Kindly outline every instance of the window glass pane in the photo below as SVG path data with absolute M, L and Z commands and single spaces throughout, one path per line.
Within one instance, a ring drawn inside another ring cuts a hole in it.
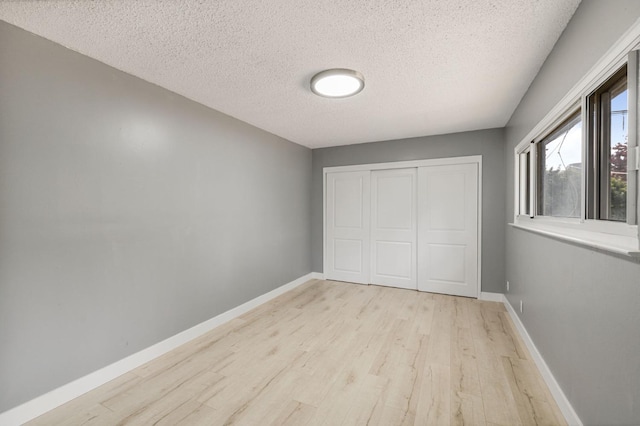
M 627 146 L 628 142 L 627 89 L 626 84 L 617 89 L 613 89 L 611 94 L 610 117 L 610 166 L 609 193 L 609 219 L 617 221 L 626 221 L 627 177 Z
M 581 176 L 582 162 L 582 123 L 579 113 L 541 142 L 540 159 L 541 171 L 540 175 L 542 187 L 540 213 L 547 216 L 570 217 L 581 217 L 581 191 L 582 180 Z

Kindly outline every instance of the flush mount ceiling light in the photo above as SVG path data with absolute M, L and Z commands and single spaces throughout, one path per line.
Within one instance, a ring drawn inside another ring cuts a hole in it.
M 342 98 L 352 96 L 363 90 L 364 86 L 364 76 L 360 73 L 356 71 L 348 69 L 330 69 L 317 73 L 311 80 L 311 89 L 316 95 L 332 98 Z

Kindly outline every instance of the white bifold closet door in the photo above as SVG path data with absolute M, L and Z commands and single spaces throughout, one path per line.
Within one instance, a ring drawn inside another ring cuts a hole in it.
M 370 254 L 370 171 L 361 172 L 343 172 L 331 173 L 327 175 L 326 198 L 326 269 L 325 274 L 328 279 L 369 284 Z
M 424 291 L 471 297 L 478 297 L 478 164 L 463 164 L 422 167 L 418 168 L 418 187 L 420 188 L 418 198 L 418 250 L 419 254 L 418 289 Z
M 471 297 L 479 297 L 479 162 L 464 162 L 456 164 L 439 164 L 402 168 L 330 172 L 326 174 L 325 223 L 325 278 L 365 284 L 374 284 Z
M 417 241 L 416 194 L 417 168 L 412 168 L 371 171 L 371 283 L 389 286 L 411 289 L 417 289 Z

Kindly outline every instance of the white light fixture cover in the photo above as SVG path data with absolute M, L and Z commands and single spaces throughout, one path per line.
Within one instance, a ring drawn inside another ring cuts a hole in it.
M 356 71 L 348 69 L 329 69 L 316 74 L 311 80 L 311 90 L 318 95 L 331 98 L 342 98 L 352 96 L 363 90 L 364 86 L 364 78 L 362 74 Z

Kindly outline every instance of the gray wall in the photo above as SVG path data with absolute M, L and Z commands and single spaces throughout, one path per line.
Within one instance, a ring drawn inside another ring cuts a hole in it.
M 640 417 L 640 305 L 640 263 L 591 250 L 508 227 L 506 234 L 506 275 L 511 289 L 507 296 L 514 307 L 523 299 L 525 312 L 520 317 L 551 370 L 583 422 L 589 425 L 638 424 Z M 505 151 L 508 221 L 513 218 L 513 149 L 521 140 L 576 83 L 640 16 L 640 3 L 636 0 L 597 1 L 584 0 L 507 125 Z
M 407 139 L 398 141 L 390 141 L 317 149 L 313 150 L 312 214 L 312 266 L 314 271 L 323 272 L 323 198 L 322 171 L 324 167 L 450 157 L 476 155 L 482 155 L 483 159 L 482 259 L 482 290 L 490 292 L 502 292 L 504 279 L 504 225 L 505 221 L 504 208 L 504 137 L 502 129 L 477 131 Z
M 310 272 L 310 221 L 311 150 L 289 142 L 11 26 L 0 21 L 0 412 L 124 357 Z

